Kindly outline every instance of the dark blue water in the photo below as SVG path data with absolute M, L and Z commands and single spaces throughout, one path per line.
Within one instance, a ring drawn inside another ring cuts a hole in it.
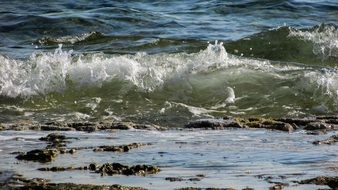
M 178 1 L 59 1 L 46 2 L 24 0 L 20 1 L 10 1 L 2 0 L 0 4 L 0 96 L 0 120 L 5 121 L 21 118 L 41 121 L 47 119 L 103 119 L 140 120 L 160 123 L 183 122 L 195 117 L 217 117 L 225 114 L 234 115 L 301 116 L 315 114 L 332 114 L 337 112 L 338 88 L 338 4 L 336 0 L 284 0 L 200 1 L 196 0 Z M 212 45 L 217 40 L 224 43 Z
M 58 43 L 64 43 L 70 48 L 82 52 L 131 53 L 142 51 L 157 53 L 162 52 L 197 51 L 206 46 L 205 41 L 223 40 L 221 41 L 237 40 L 278 27 L 287 26 L 298 28 L 308 28 L 329 23 L 338 24 L 338 3 L 334 0 L 322 0 L 318 1 L 304 0 L 272 0 L 208 1 L 189 0 L 184 2 L 180 1 L 57 1 L 47 2 L 23 0 L 19 1 L 9 1 L 3 0 L 0 4 L 0 24 L 1 50 L 2 54 L 23 58 L 29 55 L 36 48 L 46 50 L 55 48 Z M 70 40 L 62 39 L 66 37 L 80 38 L 84 35 L 91 36 L 84 40 L 75 40 L 73 45 Z

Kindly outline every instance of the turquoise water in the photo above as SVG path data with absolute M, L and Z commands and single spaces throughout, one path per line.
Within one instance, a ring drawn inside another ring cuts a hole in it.
M 337 66 L 338 60 L 338 7 L 335 0 L 318 1 L 292 0 L 257 1 L 252 0 L 234 1 L 190 1 L 112 1 L 57 1 L 49 2 L 27 1 L 0 1 L 0 122 L 10 122 L 20 120 L 32 120 L 42 122 L 53 120 L 127 120 L 160 124 L 164 126 L 181 126 L 191 119 L 220 117 L 226 115 L 237 115 L 244 116 L 253 115 L 277 117 L 333 114 L 337 112 L 338 84 Z

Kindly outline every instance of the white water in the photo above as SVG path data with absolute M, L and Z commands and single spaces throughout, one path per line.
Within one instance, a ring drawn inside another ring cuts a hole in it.
M 338 57 L 338 30 L 333 26 L 323 26 L 325 27 L 320 27 L 315 29 L 311 31 L 306 30 L 306 31 L 299 30 L 290 28 L 290 36 L 295 36 L 300 38 L 306 41 L 311 41 L 314 45 L 313 49 L 313 53 L 317 55 L 321 55 L 325 57 Z
M 44 95 L 51 92 L 61 92 L 69 88 L 68 83 L 74 84 L 76 88 L 95 86 L 100 87 L 103 83 L 115 80 L 131 83 L 142 91 L 149 92 L 160 89 L 167 83 L 180 83 L 190 77 L 195 76 L 205 76 L 217 72 L 222 71 L 222 75 L 215 75 L 221 82 L 226 75 L 235 75 L 238 80 L 234 85 L 242 82 L 242 79 L 254 74 L 270 76 L 286 81 L 290 80 L 293 81 L 298 80 L 297 84 L 302 86 L 306 89 L 321 89 L 322 95 L 337 98 L 338 82 L 338 74 L 336 69 L 325 69 L 311 68 L 307 66 L 297 65 L 290 63 L 281 63 L 264 60 L 251 59 L 239 57 L 228 54 L 222 44 L 216 41 L 215 44 L 209 44 L 207 48 L 197 53 L 188 54 L 184 53 L 164 54 L 148 55 L 144 53 L 139 53 L 135 55 L 107 55 L 100 53 L 85 55 L 74 55 L 72 51 L 62 51 L 62 45 L 52 53 L 34 53 L 28 60 L 14 60 L 0 55 L 0 95 L 10 97 L 26 97 L 38 95 Z M 221 83 L 222 87 L 217 87 L 223 90 L 224 86 L 229 90 L 231 88 L 233 92 L 224 93 L 225 101 L 220 103 L 213 108 L 221 107 L 235 102 L 236 99 L 234 86 L 229 86 Z M 215 85 L 210 83 L 205 85 Z

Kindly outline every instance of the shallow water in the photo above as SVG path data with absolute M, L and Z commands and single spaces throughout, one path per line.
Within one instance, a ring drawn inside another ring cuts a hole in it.
M 333 114 L 337 112 L 338 82 L 337 74 L 338 42 L 338 7 L 335 0 L 310 1 L 306 0 L 285 0 L 263 1 L 250 0 L 236 1 L 207 1 L 191 0 L 183 2 L 179 1 L 112 1 L 88 2 L 84 0 L 75 2 L 62 1 L 44 2 L 15 0 L 17 1 L 0 1 L 0 122 L 9 122 L 24 120 L 32 120 L 40 122 L 55 120 L 121 120 L 156 123 L 165 126 L 181 126 L 188 121 L 197 118 L 211 118 L 225 115 L 238 115 L 245 116 L 254 115 L 278 117 Z
M 79 140 L 72 139 L 68 147 L 78 147 L 102 145 L 111 145 L 126 144 L 136 142 L 151 143 L 152 145 L 146 146 L 131 150 L 127 153 L 95 152 L 91 150 L 81 150 L 72 155 L 68 154 L 59 155 L 54 162 L 43 164 L 25 161 L 17 161 L 11 152 L 20 151 L 27 151 L 37 148 L 44 148 L 46 143 L 37 139 L 48 134 L 44 132 L 28 131 L 4 131 L 0 133 L 0 145 L 1 149 L 0 160 L 0 169 L 5 170 L 13 170 L 29 178 L 38 177 L 50 179 L 54 182 L 90 183 L 99 184 L 116 184 L 145 187 L 151 189 L 169 189 L 192 186 L 197 187 L 230 187 L 238 189 L 249 187 L 257 189 L 266 189 L 274 185 L 257 176 L 261 175 L 266 177 L 271 176 L 274 182 L 290 183 L 285 189 L 317 189 L 321 186 L 298 185 L 292 181 L 316 177 L 321 175 L 330 176 L 336 175 L 336 168 L 338 161 L 337 146 L 323 145 L 316 146 L 311 143 L 315 140 L 321 140 L 333 134 L 318 136 L 307 135 L 301 131 L 292 134 L 263 130 L 223 130 L 219 131 L 207 130 L 180 131 L 172 130 L 160 132 L 156 131 L 131 131 L 97 132 L 93 133 L 71 132 L 61 132 L 67 136 L 79 138 Z M 98 164 L 117 162 L 128 165 L 139 164 L 150 164 L 162 167 L 160 173 L 144 177 L 140 176 L 104 176 L 86 171 L 56 172 L 39 172 L 36 168 L 44 167 L 61 166 L 65 167 L 72 166 L 86 166 L 93 162 L 100 163 Z M 186 179 L 195 177 L 198 173 L 206 176 L 199 181 L 170 182 L 165 180 L 166 177 L 182 177 Z

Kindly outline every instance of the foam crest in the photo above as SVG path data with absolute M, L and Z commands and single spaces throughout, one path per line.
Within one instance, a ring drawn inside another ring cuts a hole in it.
M 100 53 L 83 56 L 84 55 L 72 55 L 72 51 L 62 51 L 62 45 L 52 53 L 34 53 L 29 59 L 24 61 L 12 59 L 0 56 L 0 94 L 3 96 L 13 97 L 22 96 L 29 96 L 49 93 L 47 92 L 61 91 L 67 88 L 67 81 L 77 86 L 100 85 L 104 82 L 110 81 L 113 79 L 130 82 L 139 88 L 148 91 L 154 90 L 165 83 L 165 81 L 171 78 L 195 72 L 207 71 L 211 68 L 219 68 L 226 64 L 227 53 L 221 43 L 216 42 L 214 45 L 210 44 L 206 50 L 193 54 L 186 54 L 182 53 L 176 54 L 169 54 L 149 55 L 140 53 L 136 55 L 120 55 L 108 56 Z
M 54 38 L 46 37 L 39 40 L 38 39 L 38 43 L 43 45 L 62 44 L 74 44 L 82 42 L 103 38 L 105 37 L 104 34 L 103 34 L 99 32 L 89 32 L 91 33 L 86 33 L 76 36 L 65 36 L 57 38 Z
M 13 98 L 18 97 L 28 97 L 36 95 L 44 95 L 51 92 L 60 92 L 74 87 L 79 88 L 84 87 L 89 88 L 93 86 L 98 87 L 107 82 L 120 82 L 134 85 L 138 90 L 149 92 L 159 89 L 169 81 L 183 81 L 195 75 L 201 76 L 218 72 L 226 74 L 228 69 L 230 71 L 235 69 L 238 75 L 244 75 L 248 73 L 265 74 L 272 75 L 283 80 L 288 80 L 288 76 L 287 72 L 304 72 L 301 77 L 309 78 L 307 84 L 314 84 L 327 90 L 325 93 L 331 96 L 335 95 L 338 89 L 336 73 L 326 72 L 323 80 L 322 71 L 315 70 L 310 72 L 306 69 L 301 67 L 269 62 L 270 61 L 243 58 L 228 54 L 222 44 L 216 41 L 215 44 L 209 44 L 207 48 L 197 53 L 188 54 L 184 53 L 164 54 L 148 55 L 144 53 L 139 53 L 135 55 L 107 55 L 100 53 L 84 55 L 73 55 L 73 51 L 63 51 L 61 46 L 53 52 L 45 53 L 34 53 L 28 60 L 20 60 L 10 59 L 0 55 L 0 95 Z M 224 105 L 232 103 L 235 101 L 234 89 L 228 88 L 227 100 Z M 222 78 L 222 75 L 214 75 L 216 76 Z M 219 85 L 217 83 L 209 85 Z
M 333 70 L 323 69 L 318 72 L 314 71 L 306 73 L 305 76 L 309 81 L 310 84 L 315 84 L 317 87 L 321 92 L 321 94 L 325 94 L 335 98 L 337 99 L 338 97 L 338 72 L 337 70 Z
M 317 27 L 312 30 L 304 30 L 290 29 L 290 34 L 288 35 L 298 37 L 306 41 L 310 41 L 310 42 L 314 43 L 313 53 L 317 55 L 327 56 L 332 57 L 338 57 L 338 30 L 335 26 L 331 25 L 322 25 L 318 27 Z

